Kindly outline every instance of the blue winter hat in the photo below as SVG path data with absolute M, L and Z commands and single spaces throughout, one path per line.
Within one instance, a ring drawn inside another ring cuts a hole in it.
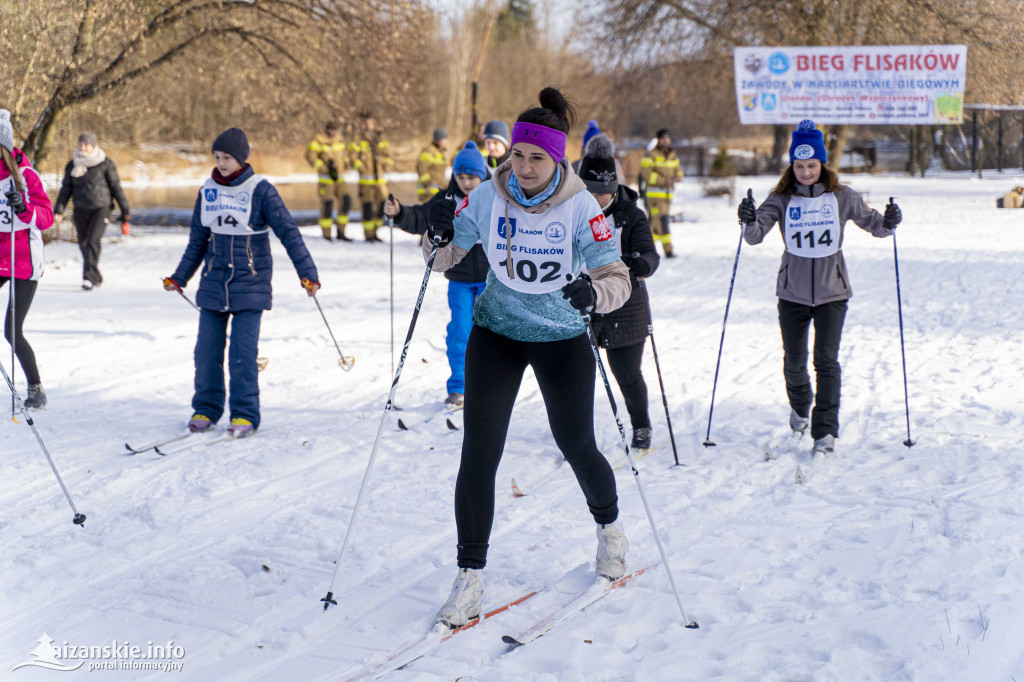
M 212 152 L 219 151 L 228 154 L 233 157 L 241 164 L 245 164 L 250 152 L 250 147 L 244 131 L 239 128 L 230 128 L 219 134 L 212 145 Z
M 803 119 L 798 125 L 796 129 L 792 134 L 792 141 L 789 150 L 790 162 L 797 160 L 818 159 L 823 163 L 827 163 L 827 154 L 822 133 L 816 129 L 814 122 L 809 119 Z
M 455 157 L 453 163 L 453 172 L 456 176 L 462 174 L 476 175 L 482 180 L 487 180 L 487 172 L 483 157 L 476 145 L 474 141 L 467 141 L 464 146 Z
M 589 120 L 588 124 L 583 136 L 583 145 L 585 150 L 588 143 L 593 137 L 602 133 L 596 120 Z

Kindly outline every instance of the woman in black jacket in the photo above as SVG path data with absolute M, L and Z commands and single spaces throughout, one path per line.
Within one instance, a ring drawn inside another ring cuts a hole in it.
M 592 314 L 592 328 L 600 346 L 605 347 L 609 366 L 622 392 L 633 429 L 632 447 L 638 449 L 650 448 L 652 432 L 648 409 L 648 394 L 641 368 L 645 341 L 649 332 L 647 303 L 637 280 L 652 275 L 660 262 L 645 212 L 637 206 L 638 194 L 628 187 L 618 184 L 613 145 L 607 136 L 600 134 L 589 140 L 586 154 L 581 161 L 579 175 L 600 204 L 609 223 L 613 226 L 622 259 L 630 271 L 632 290 L 630 297 L 621 308 L 606 314 Z
M 102 283 L 102 276 L 98 268 L 102 237 L 115 199 L 121 211 L 120 223 L 125 224 L 129 219 L 129 206 L 119 180 L 115 164 L 98 145 L 97 136 L 91 132 L 84 132 L 79 136 L 78 145 L 72 160 L 66 166 L 62 186 L 54 210 L 56 224 L 61 224 L 64 209 L 69 199 L 74 201 L 73 220 L 81 253 L 83 257 L 83 290 L 89 290 Z

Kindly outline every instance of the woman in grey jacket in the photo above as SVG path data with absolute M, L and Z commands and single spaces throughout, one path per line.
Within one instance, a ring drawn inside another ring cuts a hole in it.
M 762 204 L 756 208 L 750 197 L 741 202 L 737 215 L 745 225 L 744 240 L 751 245 L 759 244 L 777 222 L 785 245 L 777 282 L 778 310 L 784 350 L 784 374 L 791 410 L 790 425 L 793 430 L 803 432 L 807 426 L 809 413 L 814 455 L 831 455 L 839 429 L 840 380 L 841 376 L 838 354 L 848 300 L 853 295 L 842 250 L 845 223 L 851 221 L 877 238 L 890 236 L 903 217 L 895 203 L 887 205 L 884 215 L 868 207 L 856 191 L 839 183 L 837 174 L 827 166 L 827 155 L 822 136 L 811 120 L 803 120 L 793 133 L 789 154 L 791 161 L 779 182 Z M 807 365 L 808 330 L 813 321 L 815 333 L 813 361 L 816 375 L 816 389 L 812 390 Z

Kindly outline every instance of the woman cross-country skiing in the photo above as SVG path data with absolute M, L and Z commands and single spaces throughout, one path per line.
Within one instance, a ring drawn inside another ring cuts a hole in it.
M 592 324 L 595 337 L 606 351 L 609 366 L 621 390 L 633 430 L 632 447 L 638 449 L 651 448 L 652 429 L 648 408 L 648 392 L 641 368 L 645 341 L 648 335 L 648 308 L 637 278 L 646 278 L 653 274 L 660 262 L 646 214 L 637 204 L 638 193 L 618 181 L 613 142 L 605 135 L 600 133 L 591 138 L 579 166 L 579 175 L 595 198 L 615 232 L 617 245 L 623 261 L 630 270 L 632 292 L 627 302 L 619 309 L 607 314 L 594 314 Z
M 192 432 L 208 431 L 223 415 L 225 398 L 224 353 L 229 319 L 232 327 L 228 361 L 230 372 L 230 415 L 229 436 L 246 437 L 260 426 L 257 348 L 262 312 L 271 308 L 272 263 L 269 233 L 272 229 L 282 243 L 310 297 L 320 289 L 316 268 L 296 225 L 274 185 L 254 172 L 247 160 L 250 149 L 244 130 L 231 127 L 216 138 L 211 148 L 216 166 L 198 194 L 192 219 L 188 245 L 175 272 L 163 280 L 165 290 L 180 292 L 201 265 L 202 273 L 196 302 L 201 310 L 195 353 L 195 391 L 192 402 L 194 413 L 188 425 Z
M 789 154 L 791 161 L 775 188 L 757 209 L 752 199 L 746 198 L 739 204 L 738 217 L 745 225 L 744 240 L 756 246 L 778 222 L 785 247 L 777 281 L 778 311 L 784 351 L 784 376 L 791 410 L 790 428 L 802 432 L 807 428 L 809 412 L 814 455 L 830 455 L 834 450 L 834 440 L 838 437 L 841 372 L 838 356 L 843 324 L 852 290 L 842 250 L 845 224 L 849 220 L 876 237 L 888 237 L 902 220 L 901 210 L 894 202 L 887 206 L 884 215 L 868 207 L 856 191 L 839 183 L 837 174 L 826 165 L 827 155 L 822 135 L 811 120 L 803 120 L 793 133 Z M 817 386 L 812 390 L 807 368 L 809 327 L 813 321 L 815 331 L 813 359 Z
M 7 284 L 11 287 L 4 325 L 5 338 L 10 342 L 26 376 L 28 390 L 24 406 L 35 410 L 46 406 L 47 398 L 43 389 L 33 349 L 23 335 L 23 324 L 34 297 L 43 268 L 43 244 L 41 231 L 50 228 L 54 222 L 52 206 L 38 175 L 23 152 L 15 147 L 9 111 L 0 108 L 0 286 Z
M 485 566 L 494 510 L 495 478 L 517 393 L 526 367 L 532 367 L 541 391 L 555 441 L 572 468 L 597 526 L 597 573 L 615 579 L 624 574 L 627 543 L 617 519 L 617 494 L 613 470 L 597 447 L 593 425 L 596 368 L 580 310 L 611 311 L 624 304 L 630 293 L 629 273 L 619 256 L 612 232 L 599 205 L 565 159 L 566 138 L 576 113 L 557 89 L 545 88 L 540 94 L 540 106 L 524 110 L 513 127 L 511 159 L 498 166 L 491 177 L 460 202 L 437 202 L 431 206 L 429 240 L 424 240 L 424 254 L 428 254 L 435 236 L 441 239 L 433 269 L 443 271 L 453 266 L 481 241 L 491 267 L 484 290 L 474 307 L 474 322 L 466 353 L 465 433 L 455 493 L 458 573 L 448 601 L 439 610 L 436 621 L 455 628 L 480 614 L 483 591 L 480 572 Z M 585 263 L 591 279 L 574 279 Z

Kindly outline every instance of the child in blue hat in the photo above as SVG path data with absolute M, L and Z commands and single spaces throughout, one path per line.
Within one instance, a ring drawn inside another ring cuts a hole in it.
M 750 245 L 759 244 L 777 223 L 785 246 L 777 281 L 778 311 L 784 351 L 784 376 L 791 410 L 789 426 L 801 435 L 810 423 L 814 457 L 830 456 L 839 433 L 840 371 L 838 355 L 844 321 L 852 289 L 842 249 L 845 225 L 849 221 L 878 238 L 890 236 L 901 221 L 902 214 L 896 203 L 890 203 L 883 214 L 869 208 L 857 191 L 839 183 L 837 173 L 827 165 L 828 158 L 823 136 L 811 120 L 802 120 L 792 134 L 789 165 L 765 201 L 758 207 L 750 197 L 740 203 L 738 215 L 744 226 L 744 238 Z M 812 387 L 807 367 L 809 327 L 813 323 L 815 332 L 813 357 L 817 383 Z
M 448 281 L 448 301 L 451 313 L 451 320 L 447 327 L 446 345 L 451 374 L 446 384 L 447 395 L 444 406 L 452 411 L 464 407 L 465 377 L 464 371 L 466 347 L 473 322 L 473 306 L 484 289 L 489 266 L 481 244 L 477 243 L 464 260 L 444 274 Z M 469 140 L 453 159 L 452 176 L 446 191 L 438 192 L 426 203 L 416 206 L 403 206 L 390 195 L 384 209 L 385 214 L 393 217 L 395 225 L 407 233 L 424 235 L 428 229 L 428 215 L 430 206 L 438 201 L 451 201 L 451 197 L 460 201 L 490 176 L 484 159 L 475 142 Z

